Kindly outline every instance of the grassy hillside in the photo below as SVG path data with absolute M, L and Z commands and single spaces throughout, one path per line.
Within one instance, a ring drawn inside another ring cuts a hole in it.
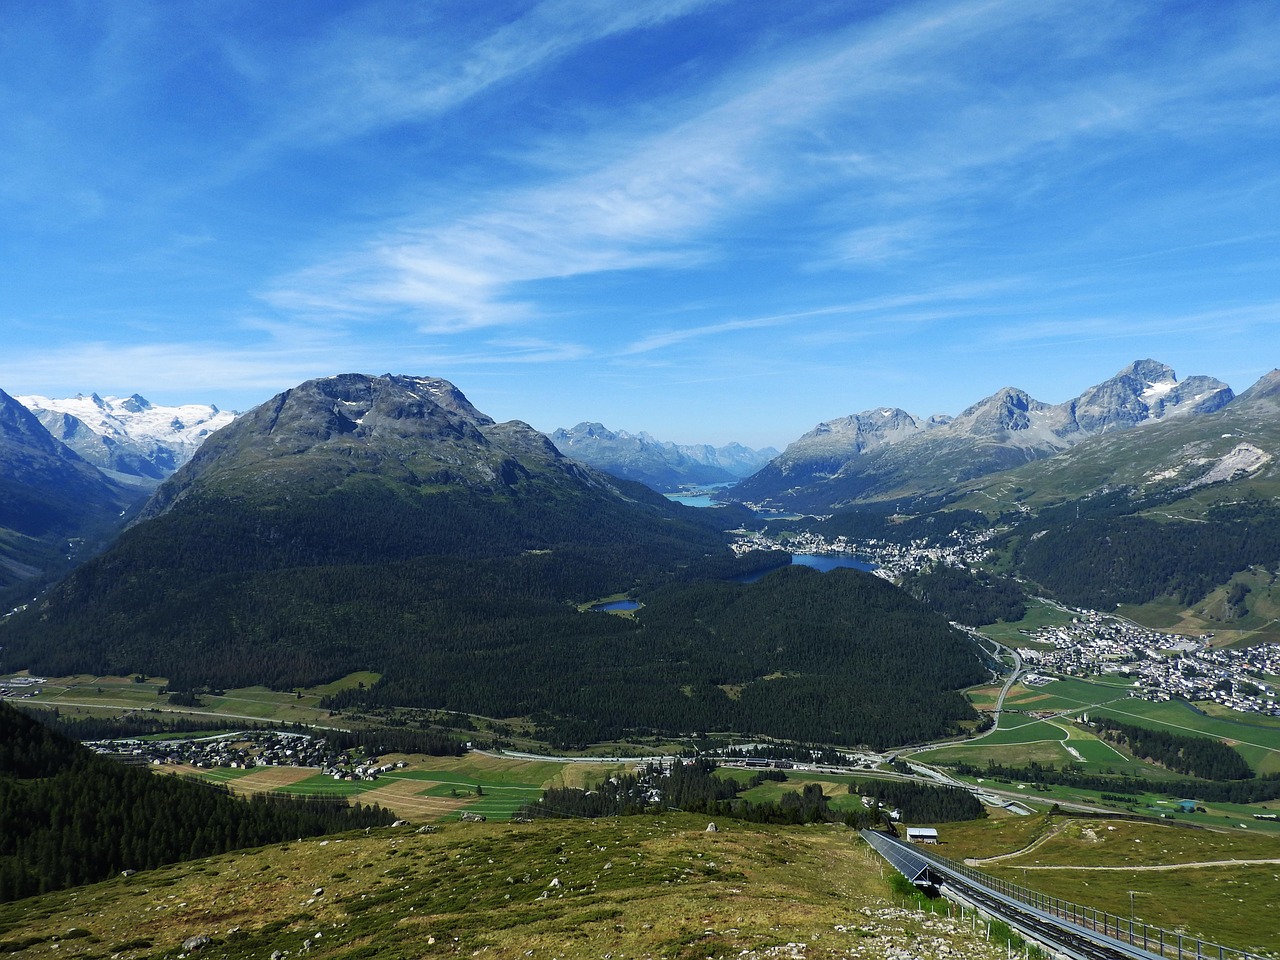
M 879 862 L 852 833 L 842 828 L 774 828 L 725 822 L 718 833 L 705 833 L 706 818 L 676 816 L 523 824 L 452 824 L 426 836 L 407 826 L 285 844 L 144 873 L 0 908 L 0 949 L 19 957 L 50 956 L 82 958 L 116 956 L 121 960 L 174 956 L 189 937 L 211 937 L 201 956 L 264 959 L 277 950 L 317 958 L 411 958 L 468 955 L 491 957 L 831 957 L 940 956 L 944 950 L 979 960 L 1006 956 L 1004 942 L 986 941 L 966 923 L 904 909 Z
M 422 835 L 413 827 L 390 828 L 276 845 L 147 872 L 0 907 L 0 950 L 16 955 L 137 960 L 175 956 L 190 937 L 209 937 L 200 956 L 261 959 L 276 951 L 315 958 L 415 958 L 431 956 L 677 958 L 963 957 L 985 960 L 1007 956 L 1005 943 L 965 920 L 923 913 L 894 887 L 892 873 L 852 832 L 840 827 L 785 828 L 724 822 L 708 834 L 705 819 L 676 815 L 524 824 L 454 823 Z M 1140 917 L 1226 942 L 1273 950 L 1280 944 L 1267 904 L 1275 899 L 1274 865 L 1248 863 L 1216 867 L 1186 865 L 1234 859 L 1266 861 L 1277 856 L 1279 840 L 1104 821 L 1071 821 L 1036 817 L 942 826 L 943 853 L 952 857 L 1012 855 L 981 868 L 1110 910 L 1125 913 L 1132 888 Z M 1132 871 L 1135 856 L 1156 869 Z

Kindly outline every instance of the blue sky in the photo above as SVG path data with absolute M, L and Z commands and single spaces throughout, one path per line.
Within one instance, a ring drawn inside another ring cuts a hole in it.
M 707 0 L 365 3 L 53 1 L 7 7 L 0 29 L 0 388 L 11 394 L 140 393 L 157 402 L 207 402 L 243 410 L 306 378 L 348 371 L 445 376 L 487 413 L 549 430 L 587 419 L 676 441 L 784 445 L 820 421 L 882 405 L 949 414 L 1009 384 L 1056 403 L 1145 356 L 1244 388 L 1280 361 L 1280 3 L 1053 0 L 797 3 Z

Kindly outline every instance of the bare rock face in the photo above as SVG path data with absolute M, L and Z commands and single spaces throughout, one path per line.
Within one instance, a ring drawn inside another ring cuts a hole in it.
M 1273 412 L 1280 412 L 1280 369 L 1274 369 L 1260 379 L 1237 398 L 1237 403 L 1240 407 L 1257 409 L 1260 413 Z

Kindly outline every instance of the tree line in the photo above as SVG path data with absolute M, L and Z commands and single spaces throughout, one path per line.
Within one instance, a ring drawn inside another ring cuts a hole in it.
M 806 783 L 801 789 L 786 792 L 775 801 L 747 801 L 739 794 L 767 781 L 785 781 L 788 775 L 781 771 L 759 771 L 742 786 L 734 779 L 717 776 L 715 762 L 701 758 L 665 767 L 650 765 L 638 773 L 616 776 L 588 790 L 573 788 L 546 789 L 539 801 L 524 806 L 518 814 L 532 818 L 587 818 L 651 814 L 670 809 L 762 823 L 790 824 L 837 822 L 859 829 L 881 825 L 887 815 L 880 807 L 900 809 L 903 819 L 915 822 L 948 822 L 985 817 L 983 805 L 968 792 L 951 787 L 881 781 L 849 785 L 849 792 L 869 797 L 875 802 L 844 810 L 833 808 L 820 783 Z
M 1021 620 L 1026 612 L 1026 593 L 1014 580 L 977 569 L 972 570 L 939 563 L 925 569 L 905 574 L 900 585 L 904 590 L 953 621 L 976 627 L 1001 621 L 1012 622 Z
M 1041 512 L 1034 526 L 1047 528 L 1043 535 L 1017 544 L 1016 560 L 1022 573 L 1068 604 L 1107 610 L 1119 603 L 1143 604 L 1166 595 L 1189 607 L 1239 572 L 1256 565 L 1274 566 L 1280 559 L 1280 505 L 1258 500 L 1216 505 L 1207 510 L 1205 523 L 1127 515 L 1110 498 L 1105 505 L 1095 507 L 1086 502 L 1083 515 L 1077 519 L 1071 512 L 1058 517 L 1067 507 Z
M 11 900 L 107 878 L 126 869 L 139 870 L 253 846 L 392 822 L 393 815 L 377 807 L 348 806 L 345 802 L 273 796 L 239 800 L 222 787 L 151 774 L 146 768 L 127 766 L 99 756 L 5 704 L 0 704 L 0 861 L 0 900 Z
M 1215 739 L 1135 726 L 1103 716 L 1093 718 L 1090 723 L 1104 739 L 1124 745 L 1136 758 L 1148 760 L 1181 774 L 1208 780 L 1237 780 L 1253 777 L 1253 772 L 1242 756 L 1231 747 Z
M 1182 778 L 1167 780 L 1135 777 L 1126 773 L 1086 773 L 1079 765 L 1072 763 L 1064 764 L 1062 768 L 1033 761 L 1025 767 L 1012 767 L 990 761 L 985 768 L 964 762 L 956 763 L 954 768 L 959 775 L 992 779 L 1000 781 L 1066 785 L 1120 794 L 1135 795 L 1145 792 L 1215 802 L 1250 804 L 1280 799 L 1280 773 L 1238 780 L 1209 780 Z

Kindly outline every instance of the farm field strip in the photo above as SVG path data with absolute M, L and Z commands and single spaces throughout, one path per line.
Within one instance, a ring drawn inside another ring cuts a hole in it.
M 1154 716 L 1147 712 L 1124 711 L 1114 707 L 1107 707 L 1107 712 L 1157 725 L 1166 728 L 1196 734 L 1217 736 L 1268 751 L 1280 753 L 1280 731 L 1275 731 L 1276 735 L 1271 737 L 1265 737 L 1269 731 L 1262 727 L 1255 728 L 1268 742 L 1246 739 L 1248 726 L 1234 721 L 1198 714 L 1194 715 L 1206 721 L 1199 724 L 1180 723 Z
M 367 805 L 377 804 L 401 816 L 423 819 L 443 819 L 455 816 L 463 810 L 499 819 L 508 819 L 521 807 L 540 798 L 544 783 L 516 782 L 490 782 L 515 779 L 522 771 L 511 767 L 558 767 L 564 765 L 517 762 L 503 769 L 501 760 L 481 765 L 491 767 L 492 777 L 476 777 L 459 770 L 415 770 L 384 774 L 376 780 L 338 780 L 313 768 L 287 767 L 266 767 L 247 770 L 209 769 L 181 766 L 166 767 L 162 772 L 189 775 L 226 785 L 241 794 L 272 793 L 306 797 L 346 798 Z M 458 758 L 458 767 L 469 766 L 464 758 Z

